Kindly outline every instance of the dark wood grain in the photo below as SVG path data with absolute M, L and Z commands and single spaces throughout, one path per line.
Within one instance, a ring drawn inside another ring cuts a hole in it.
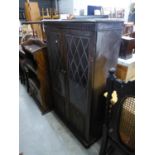
M 54 102 L 54 109 L 65 122 L 81 142 L 87 147 L 96 141 L 101 136 L 102 122 L 101 107 L 102 107 L 99 99 L 103 92 L 109 68 L 115 66 L 116 66 L 119 53 L 120 44 L 121 38 L 121 34 L 123 27 L 123 21 L 98 20 L 92 19 L 94 20 L 90 20 L 56 21 L 46 21 L 44 22 L 47 37 L 48 55 L 49 62 L 50 66 L 50 79 L 52 87 L 52 91 Z

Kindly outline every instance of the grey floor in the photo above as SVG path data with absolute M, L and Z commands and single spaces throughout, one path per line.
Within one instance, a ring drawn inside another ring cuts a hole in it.
M 22 86 L 24 85 L 19 84 L 19 121 L 19 153 L 23 152 L 23 155 L 98 155 L 99 150 L 100 146 L 100 142 L 98 142 L 93 145 L 88 149 L 85 149 L 82 145 L 70 131 L 57 116 L 54 112 L 50 112 L 44 115 L 43 116 L 37 106 L 33 100 L 27 93 L 25 87 Z

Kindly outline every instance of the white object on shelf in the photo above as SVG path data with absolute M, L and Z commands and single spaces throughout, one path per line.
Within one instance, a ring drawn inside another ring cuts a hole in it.
M 126 66 L 127 66 L 132 63 L 135 62 L 135 54 L 133 54 L 132 58 L 128 59 L 126 59 L 118 58 L 118 64 L 120 64 Z
M 94 10 L 94 15 L 101 15 L 101 11 L 99 10 Z

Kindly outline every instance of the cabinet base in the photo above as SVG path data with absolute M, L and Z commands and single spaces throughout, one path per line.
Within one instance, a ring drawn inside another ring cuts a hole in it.
M 75 128 L 74 129 L 70 122 L 68 122 L 66 118 L 62 116 L 60 116 L 62 115 L 58 113 L 60 112 L 55 111 L 56 114 L 64 123 L 70 130 L 73 134 L 81 143 L 85 148 L 89 148 L 89 147 L 100 139 L 102 135 L 102 133 L 98 136 L 94 138 L 93 138 L 89 141 L 87 141 L 79 134 Z

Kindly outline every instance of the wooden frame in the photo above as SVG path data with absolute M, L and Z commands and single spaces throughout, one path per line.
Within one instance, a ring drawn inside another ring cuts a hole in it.
M 130 81 L 127 83 L 125 83 L 119 80 L 118 81 L 114 75 L 115 69 L 111 69 L 109 72 L 109 76 L 107 80 L 106 91 L 107 89 L 108 93 L 106 105 L 106 119 L 105 123 L 103 127 L 103 137 L 100 151 L 100 155 L 113 154 L 112 151 L 113 151 L 112 147 L 109 150 L 109 144 L 118 150 L 119 151 L 121 155 L 133 155 L 135 154 L 135 150 L 132 150 L 123 143 L 120 138 L 119 131 L 120 118 L 123 104 L 124 99 L 128 97 L 135 97 L 135 81 Z M 114 105 L 111 101 L 112 94 L 114 90 L 117 92 L 118 99 L 116 103 Z

